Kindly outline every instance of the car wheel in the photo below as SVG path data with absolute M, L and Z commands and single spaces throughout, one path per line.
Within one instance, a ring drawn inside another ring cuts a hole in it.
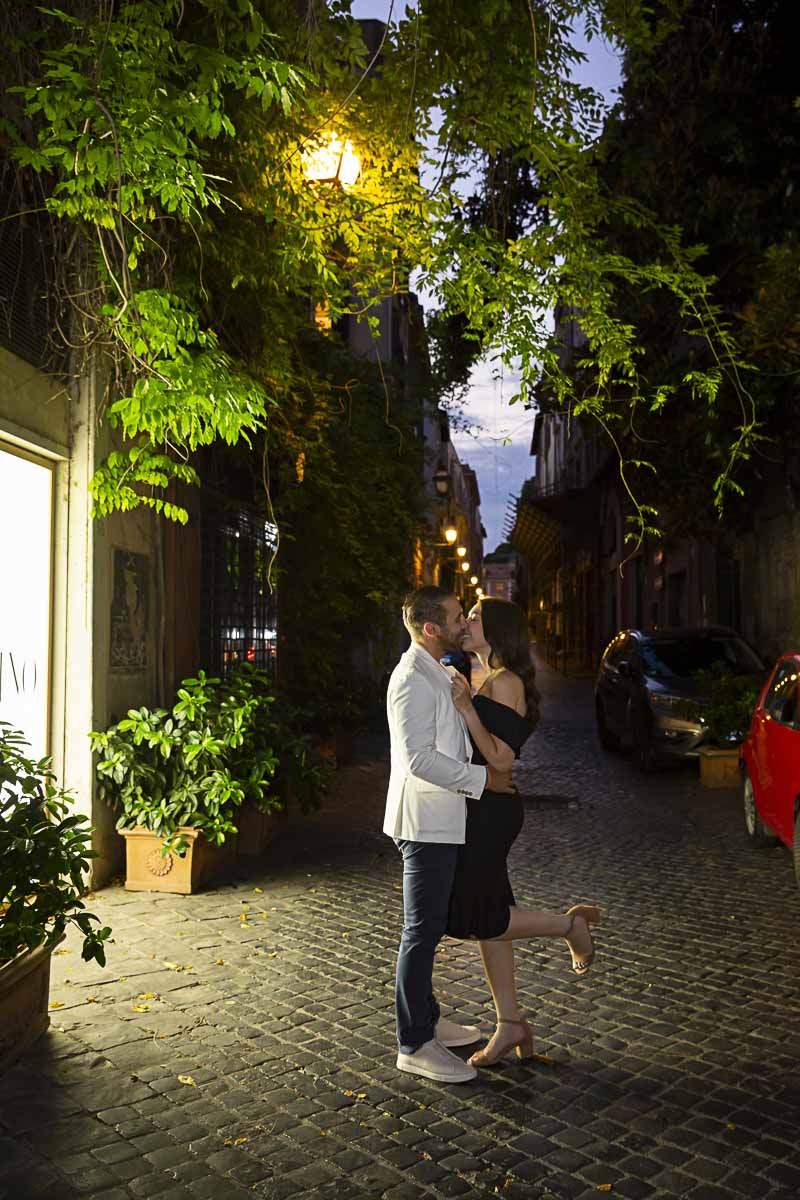
M 619 738 L 610 731 L 608 727 L 604 707 L 602 702 L 598 700 L 596 704 L 596 723 L 598 738 L 602 747 L 606 750 L 612 752 L 618 751 L 620 747 Z
M 758 812 L 753 785 L 746 769 L 743 774 L 743 806 L 746 832 L 751 843 L 754 847 L 764 848 L 777 845 L 779 839 L 769 832 L 763 823 Z M 795 845 L 795 869 L 797 872 L 800 859 L 800 849 Z M 794 829 L 797 831 L 797 822 Z

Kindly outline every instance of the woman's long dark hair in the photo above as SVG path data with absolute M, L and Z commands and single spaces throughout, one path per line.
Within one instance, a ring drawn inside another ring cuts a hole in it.
M 493 668 L 503 667 L 520 677 L 524 685 L 526 705 L 526 716 L 535 728 L 540 718 L 540 695 L 535 684 L 535 670 L 530 651 L 530 638 L 526 616 L 522 609 L 513 602 L 496 597 L 484 597 L 480 600 L 479 605 L 485 639 L 491 647 L 489 666 Z

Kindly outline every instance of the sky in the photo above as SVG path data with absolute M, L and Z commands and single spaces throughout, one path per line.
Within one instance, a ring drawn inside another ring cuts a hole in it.
M 454 432 L 453 441 L 462 462 L 466 462 L 476 471 L 481 495 L 481 516 L 487 535 L 483 552 L 488 553 L 503 541 L 503 529 L 510 498 L 519 494 L 522 484 L 533 473 L 530 448 L 535 411 L 525 411 L 521 404 L 510 405 L 509 401 L 517 390 L 515 377 L 507 371 L 498 374 L 499 363 L 481 362 L 473 369 L 464 411 L 465 421 L 479 428 L 470 432 Z M 596 39 L 589 43 L 576 31 L 574 43 L 588 58 L 574 74 L 577 80 L 598 90 L 611 100 L 619 81 L 620 71 L 618 58 L 609 44 Z M 353 0 L 352 13 L 354 17 L 386 20 L 392 0 Z M 395 13 L 406 6 L 395 3 Z

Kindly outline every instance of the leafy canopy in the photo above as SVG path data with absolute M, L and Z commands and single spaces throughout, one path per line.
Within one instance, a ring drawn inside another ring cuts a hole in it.
M 291 408 L 315 364 L 301 361 L 299 338 L 309 319 L 309 300 L 325 307 L 333 323 L 345 313 L 365 315 L 380 297 L 407 290 L 411 266 L 469 338 L 521 367 L 520 399 L 531 400 L 542 382 L 560 407 L 589 414 L 610 431 L 631 405 L 659 409 L 678 402 L 686 389 L 712 409 L 724 382 L 742 399 L 716 485 L 719 504 L 736 485 L 734 471 L 758 434 L 758 414 L 744 380 L 742 356 L 714 294 L 714 279 L 697 271 L 699 248 L 686 245 L 678 226 L 661 224 L 642 201 L 609 189 L 598 167 L 596 144 L 606 107 L 602 97 L 571 79 L 573 25 L 651 58 L 679 24 L 688 0 L 662 2 L 657 21 L 642 0 L 550 0 L 424 0 L 390 26 L 375 60 L 345 2 L 310 3 L 304 15 L 289 1 L 125 0 L 114 6 L 88 2 L 44 11 L 32 30 L 23 20 L 22 114 L 6 118 L 6 129 L 17 164 L 42 179 L 47 210 L 83 239 L 93 295 L 80 301 L 85 342 L 102 344 L 114 357 L 116 397 L 106 414 L 129 441 L 99 469 L 92 486 L 99 514 L 144 503 L 159 507 L 170 479 L 194 480 L 193 452 L 219 438 L 233 444 L 266 427 L 272 407 Z M 676 382 L 644 374 L 637 326 L 617 310 L 616 295 L 621 285 L 649 294 L 666 294 L 711 356 Z M 310 183 L 303 174 L 304 155 L 333 133 L 350 138 L 363 159 L 362 177 L 353 189 Z M 575 309 L 587 339 L 579 367 L 590 388 L 563 372 L 547 314 L 559 303 Z M 611 217 L 644 233 L 635 257 L 603 241 Z M 479 202 L 466 201 L 473 173 L 484 174 Z M 169 503 L 165 515 L 186 519 L 180 506 Z M 647 528 L 648 510 L 638 509 L 640 532 Z

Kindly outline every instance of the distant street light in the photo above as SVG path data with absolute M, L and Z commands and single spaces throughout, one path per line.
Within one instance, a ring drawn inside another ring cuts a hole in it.
M 461 568 L 462 572 L 466 572 L 470 570 L 470 563 L 466 561 L 461 561 Z
M 463 546 L 458 546 L 456 550 L 457 555 L 463 558 L 467 552 L 467 548 Z
M 302 162 L 303 171 L 306 177 L 310 181 L 328 184 L 336 184 L 347 190 L 353 187 L 357 181 L 361 171 L 361 160 L 349 139 L 342 139 L 338 134 L 329 134 L 326 139 L 312 149 L 308 149 L 303 153 Z
M 449 545 L 453 545 L 457 539 L 458 535 L 458 532 L 456 528 L 452 526 L 448 526 L 444 531 L 444 536 L 446 541 Z
M 478 584 L 478 576 L 473 574 L 470 578 L 470 582 L 473 586 Z

